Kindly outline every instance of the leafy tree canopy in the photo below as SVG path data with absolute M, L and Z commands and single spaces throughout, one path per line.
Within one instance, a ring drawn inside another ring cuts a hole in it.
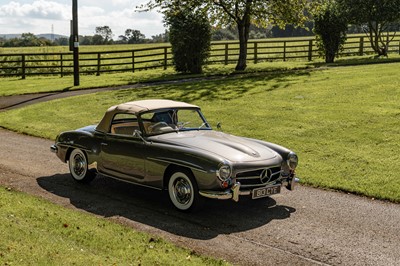
M 388 38 L 384 39 L 383 33 L 393 29 L 393 23 L 397 23 L 400 22 L 400 0 L 337 0 L 341 8 L 346 14 L 351 24 L 355 24 L 361 26 L 364 31 L 367 35 L 374 51 L 379 55 L 387 55 L 387 49 L 389 44 L 392 39 Z
M 205 16 L 209 18 L 212 24 L 223 26 L 235 25 L 237 27 L 240 45 L 240 52 L 236 70 L 243 70 L 246 68 L 247 48 L 251 24 L 261 27 L 265 27 L 270 24 L 278 25 L 283 27 L 287 23 L 298 25 L 306 21 L 305 10 L 319 1 L 295 0 L 150 0 L 143 8 L 146 10 L 160 8 L 162 13 L 171 15 L 177 10 L 184 8 L 190 10 L 197 10 Z
M 111 28 L 108 26 L 99 26 L 95 28 L 96 35 L 94 36 L 98 35 L 102 37 L 103 44 L 107 44 L 112 41 L 112 38 L 113 34 Z M 99 42 L 98 44 L 100 44 Z

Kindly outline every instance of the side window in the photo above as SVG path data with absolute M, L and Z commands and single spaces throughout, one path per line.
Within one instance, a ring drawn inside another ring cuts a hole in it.
M 139 128 L 138 121 L 136 116 L 132 114 L 120 113 L 122 114 L 116 114 L 113 119 L 112 122 L 110 132 L 111 134 L 122 135 L 126 135 L 133 136 L 135 130 L 139 130 Z

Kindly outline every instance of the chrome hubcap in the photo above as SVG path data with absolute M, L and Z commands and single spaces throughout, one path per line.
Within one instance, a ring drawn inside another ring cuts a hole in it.
M 178 179 L 176 183 L 174 189 L 175 193 L 175 197 L 177 201 L 181 204 L 186 204 L 190 202 L 192 192 L 191 189 L 190 184 L 184 179 Z
M 74 173 L 78 176 L 82 176 L 84 174 L 86 167 L 86 163 L 84 158 L 79 154 L 77 154 L 74 158 L 73 163 L 73 167 Z

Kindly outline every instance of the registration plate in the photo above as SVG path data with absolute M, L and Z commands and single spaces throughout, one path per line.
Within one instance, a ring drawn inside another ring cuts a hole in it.
M 277 186 L 272 186 L 260 188 L 254 189 L 252 192 L 252 199 L 254 199 L 266 197 L 271 195 L 278 194 L 280 193 L 281 187 L 280 185 L 275 185 Z

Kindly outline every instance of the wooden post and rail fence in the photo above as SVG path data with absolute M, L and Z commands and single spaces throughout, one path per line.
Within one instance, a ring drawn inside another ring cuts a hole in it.
M 80 52 L 80 73 L 100 75 L 103 73 L 118 72 L 132 72 L 149 69 L 159 68 L 166 69 L 172 65 L 172 54 L 170 45 L 163 45 L 139 49 Z M 24 80 L 26 76 L 37 75 L 55 75 L 64 76 L 73 74 L 73 56 L 71 52 L 31 53 L 25 53 L 21 54 L 13 53 L 2 53 L 0 48 L 0 77 L 11 76 L 19 76 Z M 319 57 L 314 37 L 306 37 L 302 38 L 286 39 L 275 40 L 271 39 L 267 40 L 248 41 L 248 62 L 252 62 L 256 64 L 260 62 L 271 61 L 306 60 L 311 61 Z M 239 53 L 239 44 L 236 40 L 229 42 L 213 42 L 208 64 L 229 64 L 236 63 Z M 348 37 L 343 51 L 339 52 L 339 56 L 360 56 L 373 53 L 368 41 L 367 37 L 360 37 Z M 388 50 L 390 54 L 396 53 L 400 55 L 400 37 L 395 36 Z

